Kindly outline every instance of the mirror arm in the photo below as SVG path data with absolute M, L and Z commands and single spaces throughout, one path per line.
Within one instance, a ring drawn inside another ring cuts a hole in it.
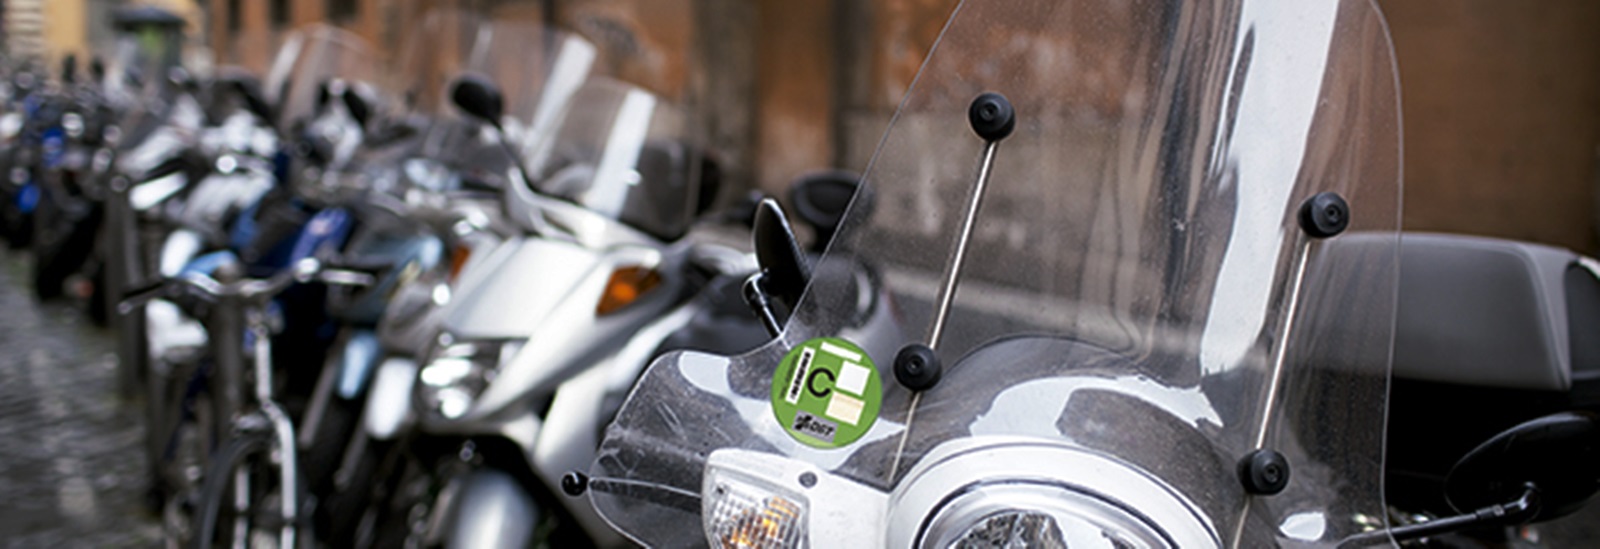
M 782 323 L 778 320 L 769 297 L 766 291 L 764 282 L 766 278 L 764 272 L 759 272 L 746 279 L 742 286 L 742 294 L 745 301 L 752 311 L 761 321 L 770 337 L 777 338 L 782 331 Z
M 1523 492 L 1516 498 L 1508 502 L 1485 507 L 1469 513 L 1435 519 L 1420 523 L 1371 532 L 1351 538 L 1339 547 L 1364 547 L 1389 544 L 1389 538 L 1396 542 L 1401 542 L 1483 526 L 1523 524 L 1537 515 L 1541 507 L 1538 487 L 1531 483 L 1525 483 Z

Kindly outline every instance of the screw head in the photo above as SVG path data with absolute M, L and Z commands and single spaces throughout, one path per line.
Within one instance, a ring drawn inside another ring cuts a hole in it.
M 969 107 L 969 123 L 974 131 L 987 142 L 999 141 L 1009 136 L 1015 128 L 1015 111 L 1008 99 L 999 93 L 987 92 L 976 97 Z
M 560 483 L 563 493 L 571 497 L 577 497 L 582 495 L 586 492 L 588 485 L 588 477 L 583 473 L 576 471 L 570 471 L 562 476 Z
M 1273 495 L 1282 492 L 1287 486 L 1290 476 L 1290 467 L 1286 458 L 1279 452 L 1269 449 L 1259 449 L 1247 454 L 1238 464 L 1238 473 L 1246 492 L 1255 495 Z
M 1350 217 L 1350 207 L 1341 196 L 1332 192 L 1323 192 L 1312 196 L 1303 203 L 1299 213 L 1299 222 L 1303 231 L 1313 238 L 1325 238 L 1338 235 L 1348 228 Z
M 938 357 L 932 349 L 922 343 L 914 343 L 905 346 L 897 354 L 893 363 L 893 370 L 897 381 L 903 386 L 914 391 L 923 391 L 931 388 L 939 382 L 942 372 L 942 368 Z

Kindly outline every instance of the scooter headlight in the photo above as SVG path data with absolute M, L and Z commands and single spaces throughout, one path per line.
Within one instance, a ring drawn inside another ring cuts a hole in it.
M 465 415 L 494 378 L 501 366 L 510 360 L 521 347 L 521 342 L 496 341 L 492 342 L 477 341 L 441 344 L 433 354 L 432 359 L 418 373 L 417 402 L 425 415 L 447 419 L 455 419 Z
M 1020 483 L 977 487 L 954 497 L 938 511 L 921 537 L 927 545 L 945 547 L 1069 547 L 1098 545 L 1112 547 L 1168 547 L 1167 540 L 1149 524 L 1124 510 L 1091 496 L 1057 486 Z

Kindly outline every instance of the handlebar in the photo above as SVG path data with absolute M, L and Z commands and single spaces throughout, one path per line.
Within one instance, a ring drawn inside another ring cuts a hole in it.
M 244 279 L 226 283 L 200 272 L 186 272 L 174 277 L 168 277 L 156 283 L 127 293 L 118 304 L 119 314 L 127 314 L 155 299 L 189 296 L 208 303 L 214 303 L 226 298 L 234 298 L 249 302 L 257 302 L 272 298 L 297 283 L 320 282 L 332 285 L 365 287 L 376 283 L 376 278 L 373 274 L 356 269 L 329 266 L 315 258 L 304 258 L 289 268 L 267 279 Z

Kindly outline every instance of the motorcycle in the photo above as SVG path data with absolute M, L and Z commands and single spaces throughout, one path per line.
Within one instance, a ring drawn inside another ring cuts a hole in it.
M 331 29 L 311 28 L 291 41 L 289 55 L 314 54 L 316 62 L 299 63 L 291 85 L 277 86 L 286 97 L 273 105 L 242 84 L 232 86 L 247 108 L 230 113 L 219 126 L 203 130 L 195 148 L 182 150 L 159 166 L 150 184 L 182 173 L 190 183 L 165 187 L 163 194 L 143 205 L 170 227 L 161 244 L 157 266 L 158 280 L 170 279 L 227 257 L 241 264 L 243 277 L 273 278 L 302 260 L 337 252 L 351 232 L 352 217 L 340 207 L 322 208 L 300 198 L 299 182 L 316 179 L 322 170 L 349 159 L 361 139 L 342 100 L 336 102 L 327 90 L 338 82 L 328 75 L 368 59 L 349 35 Z M 148 410 L 147 445 L 157 501 L 167 494 L 192 494 L 201 465 L 228 434 L 194 425 L 204 418 L 193 412 L 207 393 L 197 390 L 209 376 L 208 364 L 237 353 L 209 342 L 216 333 L 200 322 L 193 311 L 166 299 L 151 299 L 141 309 L 118 311 L 143 317 Z M 290 417 L 300 417 L 319 372 L 299 365 L 318 364 L 331 337 L 322 333 L 326 319 L 320 285 L 297 286 L 273 297 L 271 311 L 278 320 L 274 336 L 298 344 L 276 347 L 270 358 L 281 384 L 274 393 Z M 289 153 L 281 151 L 280 142 L 295 146 Z
M 22 122 L 19 133 L 10 150 L 10 168 L 4 181 L 0 181 L 0 226 L 11 249 L 25 249 L 32 241 L 33 215 L 38 203 L 40 191 L 39 182 L 45 172 L 61 165 L 67 152 L 69 124 L 81 137 L 83 119 L 76 113 L 69 113 L 77 86 L 77 63 L 74 54 L 63 58 L 58 82 L 35 85 L 22 101 Z
M 118 36 L 109 69 L 94 60 L 92 86 L 87 86 L 67 124 L 68 149 L 61 166 L 44 177 L 34 219 L 32 252 L 34 256 L 33 285 L 38 298 L 47 299 L 61 295 L 65 281 L 74 274 L 86 274 L 93 285 L 89 308 L 92 318 L 101 323 L 107 319 L 103 288 L 102 255 L 97 242 L 105 215 L 108 179 L 115 167 L 122 144 L 137 145 L 150 135 L 150 125 L 161 118 L 150 113 L 163 111 L 184 84 L 172 82 L 167 75 L 176 68 L 183 39 L 184 20 L 168 12 L 153 8 L 118 9 L 112 20 Z
M 768 294 L 801 295 L 777 340 L 742 356 L 672 353 L 650 365 L 610 425 L 592 466 L 571 475 L 572 493 L 586 494 L 606 521 L 643 546 L 793 547 L 1032 546 L 1379 546 L 1464 528 L 1554 518 L 1595 491 L 1595 420 L 1578 413 L 1514 426 L 1460 459 L 1447 489 L 1461 514 L 1419 524 L 1391 524 L 1384 501 L 1384 434 L 1400 272 L 1400 160 L 1398 84 L 1385 23 L 1373 2 L 1331 0 L 1286 6 L 1176 0 L 1152 4 L 971 1 L 958 6 L 895 116 L 823 260 L 810 274 L 795 266 L 792 240 L 757 238 Z M 839 265 L 874 265 L 893 301 L 900 338 L 869 337 L 851 321 L 861 282 Z M 1568 451 L 1577 458 L 1545 470 L 1524 465 Z
M 600 396 L 614 383 L 628 383 L 656 346 L 694 313 L 689 304 L 710 273 L 740 261 L 738 252 L 684 240 L 701 199 L 700 153 L 687 139 L 684 113 L 642 89 L 602 77 L 585 77 L 595 50 L 583 40 L 555 31 L 525 30 L 512 34 L 492 25 L 488 37 L 518 37 L 530 46 L 509 51 L 539 52 L 534 63 L 489 62 L 480 70 L 514 93 L 509 106 L 496 85 L 471 72 L 454 80 L 449 95 L 459 108 L 492 129 L 505 150 L 501 191 L 507 217 L 521 230 L 463 272 L 418 368 L 397 373 L 409 398 L 372 398 L 411 408 L 409 429 L 395 435 L 389 425 L 390 450 L 379 468 L 371 507 L 361 522 L 360 542 L 389 547 L 400 542 L 517 545 L 541 539 L 609 546 L 621 541 L 583 504 L 562 505 L 556 494 L 564 470 L 587 461 L 603 418 Z M 369 416 L 395 418 L 408 413 L 368 409 Z

